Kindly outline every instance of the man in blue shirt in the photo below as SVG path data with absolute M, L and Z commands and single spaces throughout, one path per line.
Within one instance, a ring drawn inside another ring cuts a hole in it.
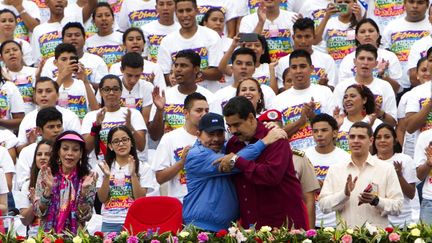
M 225 150 L 225 122 L 221 115 L 213 113 L 208 113 L 201 118 L 199 125 L 198 139 L 188 153 L 185 164 L 188 192 L 183 201 L 183 218 L 185 224 L 190 224 L 202 229 L 216 232 L 222 229 L 226 229 L 230 227 L 231 223 L 237 220 L 239 215 L 239 207 L 235 188 L 230 178 L 233 173 L 240 172 L 235 170 L 230 173 L 226 173 L 218 171 L 218 166 L 213 164 L 214 161 L 224 156 Z M 286 134 L 282 129 L 276 128 L 271 130 L 267 136 L 253 144 L 248 145 L 236 154 L 248 160 L 253 160 L 257 158 L 266 146 L 280 139 L 287 138 Z

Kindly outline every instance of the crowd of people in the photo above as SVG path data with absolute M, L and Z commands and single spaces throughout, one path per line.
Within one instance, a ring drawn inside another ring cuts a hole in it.
M 432 224 L 432 9 L 429 0 L 235 0 L 109 0 L 0 0 L 0 210 L 3 215 L 18 213 L 26 234 L 35 235 L 39 229 L 75 232 L 91 220 L 104 232 L 121 232 L 129 208 L 137 198 L 162 195 L 176 198 L 183 202 L 183 223 L 214 232 L 238 222 L 247 229 L 250 225 L 275 227 L 286 226 L 306 229 L 342 225 L 355 226 L 368 222 L 377 226 L 402 225 L 420 221 Z

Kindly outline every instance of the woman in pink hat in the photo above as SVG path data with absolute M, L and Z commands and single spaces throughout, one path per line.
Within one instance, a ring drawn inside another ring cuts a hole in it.
M 92 217 L 92 209 L 95 196 L 95 185 L 97 177 L 96 173 L 90 171 L 84 140 L 79 134 L 73 131 L 67 131 L 58 136 L 53 146 L 51 156 L 48 165 L 44 165 L 41 169 L 39 173 L 36 185 L 36 198 L 34 202 L 34 209 L 37 216 L 41 218 L 41 225 L 43 225 L 45 231 L 53 230 L 58 233 L 69 231 L 73 233 L 77 232 L 78 227 L 82 226 Z

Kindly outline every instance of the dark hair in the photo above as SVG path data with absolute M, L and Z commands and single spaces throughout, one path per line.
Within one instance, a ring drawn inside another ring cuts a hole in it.
M 84 39 L 86 38 L 85 30 L 82 24 L 78 22 L 69 22 L 63 27 L 62 32 L 62 40 L 64 39 L 65 33 L 68 29 L 73 28 L 78 28 L 81 32 Z
M 259 60 L 261 64 L 266 63 L 271 63 L 271 61 L 270 57 L 268 44 L 266 38 L 262 35 L 258 35 L 258 39 L 261 43 L 263 50 L 263 54 L 261 56 L 260 60 Z
M 223 115 L 226 117 L 236 115 L 238 115 L 240 119 L 246 120 L 251 112 L 255 118 L 256 116 L 256 112 L 254 108 L 252 103 L 246 98 L 242 96 L 237 96 L 230 99 L 223 109 Z
M 59 171 L 60 164 L 59 163 L 60 159 L 59 157 L 59 153 L 62 142 L 67 141 L 69 140 L 59 140 L 62 138 L 66 135 L 71 134 L 77 135 L 78 136 L 82 139 L 84 140 L 80 134 L 74 131 L 66 131 L 57 136 L 57 137 L 53 145 L 53 147 L 49 163 L 52 173 L 55 176 Z M 80 146 L 82 154 L 81 158 L 77 165 L 77 170 L 78 178 L 82 178 L 90 173 L 90 166 L 88 160 L 87 152 L 85 147 L 85 143 L 79 142 L 77 142 Z
M 378 153 L 376 145 L 376 138 L 380 130 L 385 128 L 389 130 L 394 140 L 393 150 L 393 154 L 396 153 L 401 153 L 402 151 L 402 147 L 399 143 L 397 138 L 397 134 L 394 128 L 390 125 L 386 123 L 382 123 L 376 128 L 373 134 L 374 138 L 374 140 L 372 146 L 372 154 L 374 155 Z
M 98 9 L 99 8 L 105 7 L 109 8 L 110 12 L 112 16 L 113 17 L 114 17 L 114 13 L 109 3 L 105 2 L 98 2 L 98 3 L 94 9 L 92 13 L 92 17 L 93 21 L 95 20 L 95 16 Z
M 36 80 L 34 89 L 36 89 L 38 85 L 38 84 L 46 82 L 49 82 L 53 84 L 51 85 L 53 85 L 56 92 L 57 93 L 59 93 L 59 86 L 57 82 L 48 77 L 44 76 L 40 77 L 40 78 Z
M 185 58 L 189 60 L 192 63 L 193 67 L 200 67 L 201 62 L 201 58 L 199 54 L 194 51 L 190 49 L 186 49 L 178 52 L 175 57 L 176 59 L 179 58 Z
M 416 66 L 416 70 L 418 71 L 422 63 L 426 61 L 427 63 L 427 60 L 428 62 L 427 57 L 423 57 L 419 59 Z
M 187 95 L 184 101 L 184 109 L 186 109 L 188 110 L 192 108 L 194 100 L 195 101 L 200 100 L 207 101 L 206 97 L 200 93 L 196 92 L 193 93 L 188 95 Z
M 107 145 L 112 142 L 112 139 L 115 132 L 119 131 L 123 131 L 127 134 L 130 139 L 131 144 L 131 148 L 129 154 L 133 156 L 135 161 L 135 171 L 138 175 L 139 171 L 139 164 L 140 164 L 137 153 L 136 147 L 136 143 L 132 133 L 128 127 L 127 129 L 127 127 L 123 125 L 121 126 L 111 128 L 108 134 L 107 139 Z M 109 148 L 109 146 L 107 146 L 107 152 L 106 150 L 105 160 L 109 167 L 110 168 L 111 168 L 113 163 L 116 158 L 116 155 L 114 151 Z
M 36 118 L 36 127 L 38 127 L 42 129 L 48 122 L 53 121 L 60 121 L 63 125 L 62 114 L 62 113 L 58 111 L 55 107 L 45 107 L 38 111 Z
M 3 42 L 0 47 L 0 55 L 4 54 L 3 53 L 3 50 L 7 44 L 12 43 L 18 46 L 18 47 L 21 52 L 22 55 L 23 51 L 22 53 L 22 47 L 19 43 L 14 40 L 7 40 Z
M 375 103 L 375 99 L 373 94 L 369 88 L 367 86 L 359 84 L 353 84 L 349 86 L 348 86 L 345 91 L 344 94 L 348 91 L 348 89 L 354 88 L 360 95 L 362 99 L 366 99 L 366 103 L 364 104 L 364 108 L 366 112 L 367 115 L 371 114 L 375 112 L 375 108 L 376 104 Z
M 199 25 L 204 26 L 204 23 L 207 22 L 212 13 L 216 12 L 220 12 L 221 13 L 225 16 L 225 13 L 219 8 L 213 7 L 209 9 L 203 16 L 200 22 L 199 21 Z
M 177 3 L 182 2 L 192 2 L 193 6 L 196 8 L 197 8 L 197 4 L 196 0 L 175 0 L 175 7 L 177 7 Z
M 56 46 L 55 51 L 55 59 L 57 60 L 62 53 L 72 53 L 76 55 L 77 55 L 77 51 L 75 47 L 71 44 L 67 43 L 60 43 L 60 44 Z
M 52 142 L 48 140 L 42 139 L 41 141 L 37 143 L 33 157 L 33 162 L 30 169 L 30 180 L 28 189 L 37 187 L 36 186 L 36 185 L 38 174 L 40 170 L 37 166 L 36 159 L 36 157 L 39 147 L 44 144 L 49 145 L 51 148 L 52 146 Z
M 357 20 L 356 15 L 355 17 L 354 13 L 351 13 L 350 24 L 348 28 L 351 28 L 352 29 L 356 27 L 358 21 Z M 353 0 L 353 2 L 357 2 L 357 0 Z
M 238 55 L 250 55 L 252 57 L 254 65 L 256 64 L 257 60 L 256 54 L 255 53 L 252 49 L 244 47 L 241 47 L 237 49 L 232 53 L 231 60 L 231 62 L 234 63 Z
M 17 21 L 17 17 L 15 13 L 11 10 L 6 8 L 5 8 L 1 10 L 0 11 L 0 15 L 5 14 L 3 13 L 8 13 L 12 14 L 15 20 L 16 23 Z
M 144 34 L 141 28 L 133 27 L 128 28 L 125 32 L 124 32 L 122 36 L 122 41 L 124 45 L 126 42 L 127 36 L 130 34 L 128 33 L 134 32 L 138 32 L 141 36 L 145 44 L 145 41 Z
M 257 104 L 256 111 L 257 114 L 261 113 L 265 107 L 264 99 L 264 95 L 260 84 L 255 78 L 248 78 L 241 80 L 238 85 L 236 91 L 236 96 L 238 96 L 240 91 L 240 87 L 243 82 L 248 81 L 252 81 L 257 85 L 257 89 L 260 95 L 260 99 Z
M 301 18 L 297 19 L 293 26 L 294 35 L 296 31 L 299 30 L 301 31 L 309 29 L 313 31 L 314 33 L 315 29 L 315 24 L 313 20 L 307 17 L 303 18 Z
M 297 49 L 299 50 L 295 50 L 290 54 L 289 59 L 290 66 L 291 64 L 292 59 L 297 58 L 299 58 L 304 57 L 309 65 L 312 65 L 311 55 L 307 51 L 302 49 Z
M 373 19 L 369 18 L 362 18 L 357 24 L 355 30 L 355 36 L 359 35 L 358 34 L 358 32 L 361 26 L 367 23 L 371 24 L 376 30 L 379 36 L 377 40 L 376 46 L 378 47 L 380 46 L 382 37 L 380 33 L 379 27 L 375 21 Z M 360 44 L 356 38 L 355 40 L 356 46 L 359 46 Z
M 144 64 L 143 57 L 139 54 L 135 52 L 131 52 L 124 54 L 122 58 L 121 59 L 121 70 L 123 70 L 127 67 L 132 68 L 139 68 L 143 69 Z
M 332 130 L 334 130 L 338 131 L 338 126 L 337 122 L 335 118 L 326 113 L 319 113 L 321 114 L 317 114 L 312 120 L 311 123 L 311 127 L 313 127 L 315 123 L 322 122 L 326 122 L 331 126 Z
M 283 83 L 285 81 L 285 77 L 289 74 L 289 67 L 285 68 L 285 69 L 282 74 L 282 77 L 283 81 L 282 79 Z
M 430 58 L 429 57 L 432 52 L 432 47 L 430 47 L 427 51 L 427 53 L 426 58 Z
M 360 52 L 364 51 L 372 53 L 376 60 L 378 57 L 378 51 L 376 47 L 370 44 L 362 44 L 364 45 L 359 45 L 356 49 L 355 55 L 356 59 L 360 53 Z
M 369 137 L 372 137 L 373 134 L 372 129 L 370 125 L 370 124 L 367 123 L 362 121 L 357 121 L 359 122 L 356 122 L 351 126 L 350 131 L 353 128 L 363 128 L 367 129 L 367 133 Z

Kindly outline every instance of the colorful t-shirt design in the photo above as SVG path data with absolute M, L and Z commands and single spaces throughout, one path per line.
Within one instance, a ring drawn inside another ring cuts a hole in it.
M 332 57 L 338 65 L 339 64 L 345 56 L 351 53 L 355 48 L 355 40 L 348 40 L 347 35 L 349 30 L 328 29 L 326 33 L 326 38 L 327 48 L 328 54 L 332 56 Z
M 289 54 L 293 51 L 293 42 L 292 38 L 291 31 L 287 29 L 279 29 L 278 32 L 278 36 L 276 37 L 271 37 L 270 32 L 268 29 L 264 30 L 262 34 L 263 34 L 266 39 L 268 44 L 270 57 L 272 62 L 274 62 L 280 59 L 280 58 Z
M 311 14 L 312 20 L 314 21 L 315 25 L 316 28 L 320 23 L 324 17 L 326 12 L 326 9 L 320 9 L 313 11 Z
M 9 105 L 8 96 L 6 90 L 0 90 L 0 118 L 2 119 L 6 119 L 8 117 L 9 109 Z
M 103 46 L 93 47 L 87 48 L 88 53 L 95 54 L 101 57 L 107 65 L 109 69 L 114 63 L 120 62 L 122 57 L 125 53 L 124 52 L 124 48 L 120 45 L 107 45 Z
M 148 60 L 156 63 L 157 61 L 157 57 L 160 44 L 162 40 L 166 35 L 160 35 L 152 34 L 148 36 Z
M 259 7 L 261 0 L 248 0 L 248 7 L 251 14 L 256 12 Z M 287 10 L 288 10 L 288 4 L 287 0 L 281 0 L 279 5 L 280 9 Z
M 132 108 L 137 110 L 141 112 L 142 108 L 143 100 L 142 98 L 134 98 L 134 104 L 130 103 L 129 105 L 127 102 L 127 98 L 123 97 L 122 96 L 120 102 L 122 107 Z
M 336 140 L 336 146 L 349 153 L 350 153 L 350 151 L 348 141 L 348 132 L 343 131 L 339 131 Z
M 34 89 L 32 83 L 32 76 L 28 76 L 26 77 L 18 77 L 12 82 L 16 85 L 22 96 L 24 103 L 33 103 L 33 95 Z
M 184 105 L 182 104 L 166 104 L 164 108 L 164 119 L 165 123 L 164 127 L 165 133 L 183 126 L 185 123 L 184 112 L 183 114 L 184 109 Z
M 316 66 L 311 74 L 311 75 L 310 79 L 312 84 L 318 84 L 320 79 L 326 76 L 327 74 L 325 70 L 325 69 L 317 67 Z
M 224 16 L 226 13 L 226 9 L 224 7 L 220 6 L 202 5 L 197 7 L 199 12 L 196 17 L 197 23 L 199 23 L 203 20 L 202 19 L 207 11 L 213 8 L 218 9 L 223 12 Z
M 107 137 L 110 130 L 115 127 L 121 126 L 126 124 L 126 122 L 124 121 L 121 121 L 117 122 L 102 122 L 101 129 L 100 134 L 99 132 L 100 140 L 103 141 L 106 145 L 107 143 Z
M 116 216 L 121 217 L 127 214 L 128 210 L 134 201 L 133 196 L 131 176 L 123 173 L 116 173 L 116 175 L 111 175 L 109 182 L 109 199 L 104 205 L 104 210 L 108 211 L 103 213 L 112 216 Z
M 25 25 L 23 19 L 22 20 L 21 16 L 17 16 L 17 24 L 14 33 L 14 37 L 17 38 L 28 41 L 29 43 L 30 39 L 29 32 L 28 28 Z
M 55 50 L 58 44 L 62 43 L 61 33 L 57 31 L 53 31 L 51 32 L 45 33 L 39 37 L 38 42 L 39 42 L 40 52 L 42 56 L 42 58 L 47 59 L 53 56 L 54 56 Z
M 381 18 L 379 22 L 380 22 L 381 25 L 385 26 L 390 21 L 396 17 L 397 17 L 403 14 L 405 9 L 404 10 L 403 0 L 375 0 L 374 3 L 374 16 Z
M 268 76 L 262 76 L 258 77 L 253 77 L 261 84 L 268 85 L 269 87 L 270 83 L 270 80 Z
M 174 150 L 174 158 L 176 162 L 180 161 L 181 158 L 183 154 L 185 147 L 181 147 Z M 179 182 L 181 185 L 185 185 L 187 183 L 186 178 L 186 171 L 184 168 L 180 170 L 178 174 L 179 176 Z
M 140 27 L 144 25 L 145 24 L 158 19 L 158 15 L 155 9 L 143 9 L 141 10 L 135 10 L 129 13 L 128 16 L 131 27 Z
M 413 43 L 418 40 L 430 34 L 430 32 L 425 30 L 406 30 L 408 31 L 404 31 L 393 33 L 391 36 L 391 44 L 389 48 L 390 51 L 394 52 L 397 56 L 400 62 L 407 62 L 410 50 Z
M 87 101 L 85 96 L 78 95 L 76 96 L 72 95 L 68 95 L 68 103 L 67 108 L 73 112 L 78 116 L 81 121 L 87 113 L 88 111 L 87 105 Z
M 328 172 L 329 166 L 314 166 L 315 173 L 318 180 L 320 180 L 324 181 L 325 178 Z
M 205 47 L 201 47 L 197 48 L 191 48 L 191 50 L 200 55 L 201 59 L 200 68 L 201 70 L 205 69 L 209 67 L 209 60 L 208 49 Z M 177 52 L 175 52 L 171 54 L 171 56 L 174 64 L 175 60 L 175 56 L 177 55 Z
M 422 132 L 428 130 L 432 128 L 432 112 L 429 112 L 429 113 L 426 119 L 425 124 L 420 130 Z M 419 106 L 420 110 L 430 102 L 431 102 L 431 99 L 429 98 L 421 98 L 419 101 Z

